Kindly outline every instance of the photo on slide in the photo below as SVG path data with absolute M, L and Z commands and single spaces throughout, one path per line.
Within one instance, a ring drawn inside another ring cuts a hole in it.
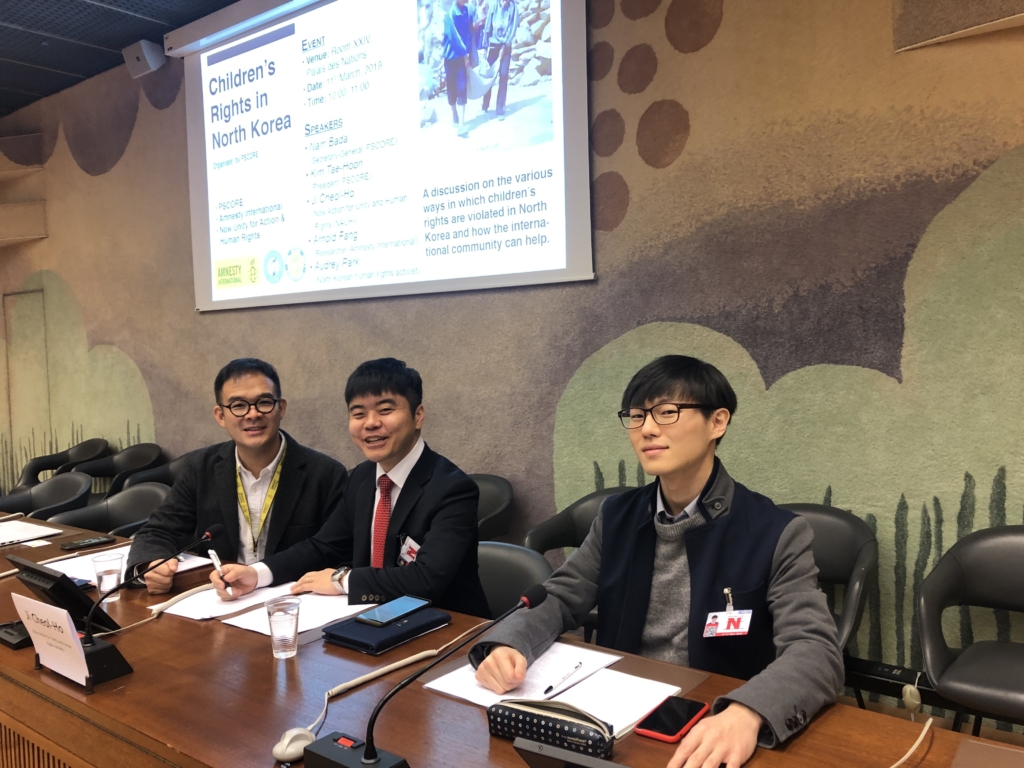
M 524 147 L 550 142 L 553 138 L 552 97 L 552 32 L 550 0 L 418 0 L 418 23 L 421 118 L 420 125 L 427 142 L 441 148 L 463 147 L 474 151 Z

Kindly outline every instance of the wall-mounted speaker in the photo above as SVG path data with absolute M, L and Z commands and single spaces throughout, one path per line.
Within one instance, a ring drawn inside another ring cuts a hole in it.
M 166 58 L 162 46 L 147 40 L 142 40 L 123 49 L 122 54 L 130 74 L 134 78 L 139 78 L 156 70 L 165 64 Z

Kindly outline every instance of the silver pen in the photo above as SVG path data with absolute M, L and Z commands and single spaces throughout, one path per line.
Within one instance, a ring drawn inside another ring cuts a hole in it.
M 209 548 L 208 554 L 213 563 L 216 570 L 226 585 L 226 590 L 229 596 L 234 596 L 231 587 L 226 580 L 223 570 L 223 567 L 218 555 L 215 550 Z
M 549 685 L 544 691 L 544 695 L 550 694 L 555 688 L 563 683 L 576 673 L 582 667 L 583 663 L 581 660 L 577 665 L 553 685 Z

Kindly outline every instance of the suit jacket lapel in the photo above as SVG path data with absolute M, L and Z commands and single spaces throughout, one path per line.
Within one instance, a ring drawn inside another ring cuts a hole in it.
M 230 552 L 226 553 L 232 560 L 237 558 L 239 550 L 239 534 L 237 488 L 237 478 L 234 451 L 234 443 L 229 441 L 219 453 L 215 470 L 217 494 L 217 501 L 222 517 L 230 547 Z
M 388 536 L 385 548 L 385 567 L 397 564 L 398 560 L 398 536 L 402 533 L 405 522 L 411 511 L 423 493 L 423 488 L 430 479 L 435 463 L 435 454 L 425 445 L 423 453 L 414 466 L 400 492 L 397 502 L 392 512 L 388 530 Z
M 375 512 L 374 503 L 376 488 L 376 466 L 372 463 L 367 461 L 367 478 L 356 486 L 355 508 L 352 520 L 353 542 L 353 567 L 365 567 L 371 565 L 372 520 Z
M 285 533 L 293 515 L 307 475 L 307 465 L 300 446 L 286 433 L 287 445 L 283 459 L 279 484 L 270 515 L 266 554 L 273 554 Z M 250 510 L 250 514 L 259 514 L 260 510 Z

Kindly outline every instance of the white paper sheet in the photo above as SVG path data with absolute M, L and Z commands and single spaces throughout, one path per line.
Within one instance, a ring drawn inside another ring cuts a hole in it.
M 349 605 L 347 596 L 339 595 L 330 596 L 308 593 L 297 596 L 301 599 L 299 611 L 299 619 L 298 632 L 301 633 L 324 626 L 360 612 L 372 606 L 367 604 Z M 225 619 L 223 623 L 270 636 L 269 621 L 266 610 L 257 609 L 233 618 Z
M 505 699 L 545 699 L 555 697 L 561 692 L 573 686 L 622 658 L 621 656 L 562 643 L 555 643 L 528 668 L 526 678 L 516 689 L 500 695 L 481 686 L 475 679 L 475 670 L 467 664 L 425 685 L 425 688 L 466 700 L 486 708 Z M 582 661 L 582 666 L 565 680 L 562 679 Z M 555 686 L 550 693 L 544 694 L 548 686 Z
M 128 554 L 131 544 L 97 552 L 85 553 L 69 559 L 48 564 L 47 567 L 66 574 L 70 577 L 82 579 L 95 583 L 95 568 L 91 558 L 99 555 L 118 554 L 123 554 L 121 579 L 124 580 Z M 211 564 L 208 558 L 188 554 L 180 555 L 178 572 L 183 572 Z
M 607 669 L 603 669 L 553 698 L 554 700 L 570 704 L 612 725 L 617 738 L 621 738 L 651 711 L 667 698 L 681 692 L 679 687 Z
M 237 612 L 265 602 L 276 597 L 287 595 L 293 582 L 287 584 L 259 589 L 233 601 L 223 601 L 212 588 L 195 594 L 166 609 L 165 613 L 198 620 L 205 620 Z M 150 606 L 151 612 L 159 609 L 163 604 Z
M 0 546 L 4 546 L 42 538 L 57 536 L 63 533 L 63 529 L 44 526 L 35 523 L 20 519 L 0 522 Z

